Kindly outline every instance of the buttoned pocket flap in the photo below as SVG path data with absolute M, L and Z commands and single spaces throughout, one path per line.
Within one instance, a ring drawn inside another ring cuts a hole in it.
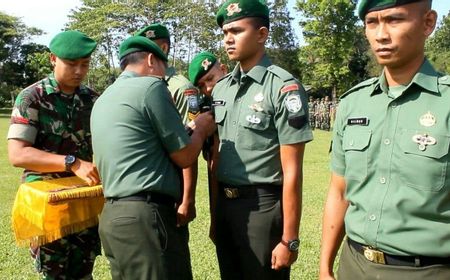
M 215 118 L 215 122 L 218 124 L 223 124 L 223 122 L 225 118 L 227 112 L 225 108 L 223 107 L 220 108 L 216 107 L 214 112 Z
M 350 150 L 360 151 L 366 149 L 369 145 L 372 133 L 370 130 L 347 130 L 344 132 L 343 141 L 343 149 L 346 151 L 352 151 Z

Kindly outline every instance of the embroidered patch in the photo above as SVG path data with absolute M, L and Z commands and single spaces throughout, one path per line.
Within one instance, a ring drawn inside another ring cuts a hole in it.
M 296 113 L 300 111 L 302 108 L 302 103 L 299 95 L 297 94 L 290 94 L 286 97 L 285 101 L 285 105 L 288 111 L 292 113 Z
M 149 30 L 145 33 L 146 35 L 146 37 L 151 39 L 156 37 L 155 32 L 154 30 Z
M 193 95 L 198 93 L 196 89 L 187 89 L 184 91 L 184 95 L 188 96 L 189 95 Z
M 207 57 L 206 59 L 202 61 L 202 64 L 201 64 L 205 71 L 207 71 L 209 66 L 210 66 L 212 62 L 209 61 Z
M 295 91 L 299 90 L 299 85 L 297 84 L 290 84 L 292 85 L 288 85 L 282 88 L 280 92 L 282 93 L 280 94 L 283 94 L 290 91 Z
M 231 16 L 235 13 L 240 13 L 242 11 L 239 6 L 239 3 L 234 3 L 230 4 L 227 8 L 227 12 L 228 10 L 227 16 Z

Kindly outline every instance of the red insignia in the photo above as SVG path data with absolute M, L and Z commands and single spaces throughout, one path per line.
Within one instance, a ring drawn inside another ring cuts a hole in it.
M 14 116 L 13 118 L 12 116 L 12 123 L 17 124 L 29 124 L 29 120 L 23 117 L 18 116 Z
M 297 84 L 292 84 L 287 86 L 286 86 L 282 88 L 280 92 L 282 93 L 280 94 L 283 94 L 287 92 L 299 90 L 299 85 Z
M 196 89 L 188 89 L 184 91 L 184 95 L 191 95 L 196 94 L 198 93 Z

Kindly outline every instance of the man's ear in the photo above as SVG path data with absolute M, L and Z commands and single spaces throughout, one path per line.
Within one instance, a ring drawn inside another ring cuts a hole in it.
M 153 54 L 151 53 L 149 53 L 147 57 L 147 63 L 149 67 L 153 67 L 153 66 L 155 63 L 155 58 Z
M 228 73 L 228 69 L 227 65 L 221 63 L 220 66 L 219 65 L 221 72 L 222 70 L 223 75 L 226 75 Z
M 264 27 L 260 27 L 258 31 L 258 43 L 260 43 L 264 44 L 267 40 L 269 35 L 269 31 L 268 28 L 263 26 Z
M 53 67 L 55 66 L 56 62 L 56 55 L 52 53 L 51 53 L 49 57 L 50 62 Z
M 435 28 L 437 21 L 437 15 L 436 11 L 433 10 L 429 10 L 424 16 L 424 35 L 427 37 L 429 37 L 433 32 Z

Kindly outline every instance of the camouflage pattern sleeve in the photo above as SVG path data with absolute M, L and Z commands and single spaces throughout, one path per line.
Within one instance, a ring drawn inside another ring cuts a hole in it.
M 38 131 L 39 125 L 38 112 L 37 91 L 40 88 L 33 86 L 31 86 L 20 93 L 16 99 L 12 112 L 10 124 L 7 139 L 19 139 L 34 144 Z

